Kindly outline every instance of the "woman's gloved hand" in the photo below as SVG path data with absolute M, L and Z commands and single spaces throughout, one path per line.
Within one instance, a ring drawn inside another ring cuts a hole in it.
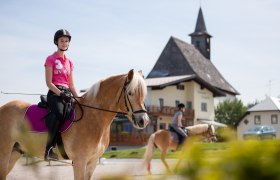
M 65 103 L 70 103 L 72 98 L 71 95 L 71 93 L 70 92 L 62 91 L 60 92 L 60 96 Z

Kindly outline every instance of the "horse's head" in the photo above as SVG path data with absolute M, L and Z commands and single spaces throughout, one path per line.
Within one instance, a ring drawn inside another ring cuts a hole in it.
M 144 100 L 147 93 L 147 88 L 141 72 L 135 73 L 134 74 L 134 70 L 130 70 L 126 78 L 126 80 L 123 89 L 124 103 L 127 113 L 128 111 L 127 115 L 128 119 L 132 122 L 133 126 L 138 129 L 142 129 L 146 127 L 150 121 L 145 107 Z
M 209 124 L 208 127 L 206 135 L 206 138 L 211 142 L 216 142 L 217 140 L 217 139 L 214 126 L 213 124 Z

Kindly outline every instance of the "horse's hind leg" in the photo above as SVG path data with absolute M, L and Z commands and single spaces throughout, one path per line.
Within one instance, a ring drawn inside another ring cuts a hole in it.
M 11 153 L 10 159 L 9 160 L 8 171 L 7 175 L 9 173 L 14 166 L 16 162 L 21 156 L 23 153 L 24 155 L 24 152 L 21 148 L 19 144 L 19 143 L 16 142 Z
M 11 155 L 12 150 L 12 146 L 6 145 L 5 147 L 5 144 L 1 143 L 0 143 L 0 149 L 1 147 L 0 156 L 0 180 L 5 180 L 7 175 L 9 171 L 8 168 L 9 170 L 9 162 Z
M 2 156 L 1 154 L 0 159 L 1 159 L 0 164 L 0 180 L 5 180 L 8 173 L 8 169 L 9 157 L 11 156 Z

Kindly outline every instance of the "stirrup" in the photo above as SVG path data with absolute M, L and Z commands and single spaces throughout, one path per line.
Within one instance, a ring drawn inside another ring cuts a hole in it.
M 46 152 L 48 153 L 45 153 L 45 155 L 44 160 L 47 161 L 58 161 L 58 155 L 52 151 L 53 147 L 49 148 L 50 149 Z

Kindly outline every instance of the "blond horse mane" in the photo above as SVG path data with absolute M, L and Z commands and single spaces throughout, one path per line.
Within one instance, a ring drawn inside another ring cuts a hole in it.
M 191 135 L 198 135 L 203 133 L 207 131 L 209 127 L 209 124 L 196 124 L 198 125 L 190 126 L 186 127 L 187 131 L 188 129 L 188 134 Z M 212 126 L 211 127 L 212 129 Z M 212 130 L 213 132 L 213 129 Z
M 83 97 L 91 99 L 95 99 L 96 96 L 99 90 L 101 81 L 98 82 L 92 85 L 90 89 L 86 90 L 88 91 L 83 95 Z
M 145 97 L 147 93 L 147 90 L 145 81 L 142 76 L 138 73 L 134 73 L 133 77 L 129 84 L 127 85 L 126 89 L 128 92 L 130 91 L 134 92 L 138 87 L 139 93 L 142 97 Z M 85 98 L 95 99 L 97 94 L 98 94 L 100 88 L 101 80 L 93 85 L 92 86 L 84 95 Z M 107 79 L 114 77 L 115 76 L 110 76 L 112 77 L 108 77 Z M 123 76 L 125 76 L 124 74 Z M 115 77 L 117 77 L 116 75 Z

